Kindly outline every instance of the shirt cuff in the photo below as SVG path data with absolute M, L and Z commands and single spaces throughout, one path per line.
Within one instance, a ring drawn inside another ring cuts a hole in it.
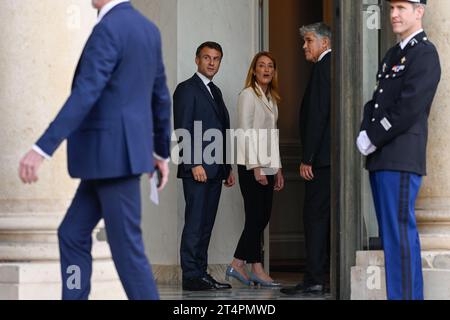
M 167 162 L 167 164 L 170 160 L 170 158 L 166 158 L 166 159 L 160 156 L 154 152 L 153 154 L 154 158 L 158 160 Z
M 32 150 L 33 150 L 39 154 L 46 159 L 49 160 L 51 159 L 51 156 L 50 156 L 42 150 L 39 146 L 35 145 L 32 146 Z

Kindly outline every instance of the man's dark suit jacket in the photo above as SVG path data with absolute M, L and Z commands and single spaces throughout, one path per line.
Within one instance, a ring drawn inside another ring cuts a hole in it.
M 166 83 L 166 78 L 162 56 L 160 32 L 156 26 L 132 7 L 131 3 L 127 2 L 116 6 L 96 25 L 85 46 L 74 76 L 71 95 L 57 116 L 36 144 L 48 155 L 52 155 L 64 139 L 68 139 L 68 167 L 70 176 L 87 180 L 125 177 L 154 171 L 154 152 L 163 158 L 168 158 L 170 153 L 170 95 Z
M 182 152 L 181 159 L 183 159 L 183 154 L 187 159 L 178 166 L 178 178 L 192 178 L 192 168 L 202 164 L 206 172 L 208 179 L 227 179 L 232 166 L 218 163 L 209 164 L 205 163 L 205 159 L 194 159 L 194 122 L 201 122 L 202 130 L 199 134 L 203 137 L 205 132 L 210 129 L 217 129 L 221 131 L 224 138 L 222 152 L 225 158 L 226 152 L 226 139 L 225 141 L 226 130 L 230 128 L 230 123 L 229 114 L 223 101 L 222 95 L 219 91 L 221 97 L 220 101 L 215 101 L 199 76 L 196 74 L 186 81 L 179 84 L 174 94 L 174 126 L 175 130 L 184 129 L 190 132 L 191 136 L 191 157 L 187 157 L 185 151 Z M 201 146 L 202 156 L 206 147 L 212 143 L 211 141 L 204 141 L 195 143 Z
M 309 83 L 303 99 L 300 115 L 300 131 L 303 150 L 302 159 L 302 164 L 311 165 L 315 168 L 325 167 L 329 166 L 331 161 L 330 156 L 330 119 L 331 97 L 331 53 L 327 53 L 322 59 L 314 65 Z

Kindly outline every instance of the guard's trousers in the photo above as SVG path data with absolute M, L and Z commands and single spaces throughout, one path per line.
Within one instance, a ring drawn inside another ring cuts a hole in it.
M 385 255 L 385 260 L 387 295 L 388 300 L 423 300 L 423 283 L 420 242 L 416 225 L 415 208 L 416 199 L 421 185 L 422 177 L 412 173 L 389 171 L 370 172 L 370 179 L 379 228 Z

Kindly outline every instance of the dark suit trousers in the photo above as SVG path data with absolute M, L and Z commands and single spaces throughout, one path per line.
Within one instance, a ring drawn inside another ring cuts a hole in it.
M 307 181 L 305 184 L 304 221 L 305 242 L 306 250 L 306 272 L 304 280 L 305 284 L 309 285 L 314 284 L 325 284 L 325 277 L 329 271 L 329 252 L 330 230 L 330 167 L 314 169 L 313 172 L 315 177 L 313 181 Z
M 200 183 L 195 181 L 191 178 L 185 178 L 183 182 L 184 195 L 186 204 L 185 211 L 185 222 L 181 241 L 180 254 L 183 279 L 192 279 L 202 277 L 207 274 L 208 256 L 208 249 L 219 203 L 222 187 L 222 180 L 218 179 L 212 179 L 207 181 L 207 183 Z
M 248 263 L 262 263 L 261 246 L 261 242 L 263 233 L 270 219 L 272 207 L 273 192 L 274 184 L 274 176 L 267 176 L 269 183 L 266 187 L 256 181 L 253 170 L 246 170 L 246 166 L 239 166 L 238 168 L 240 189 L 243 196 L 245 209 L 245 225 L 236 250 L 234 257 L 238 259 L 246 261 Z
M 90 291 L 90 280 L 92 272 L 92 258 L 91 254 L 92 242 L 92 232 L 102 217 L 104 219 L 108 241 L 110 246 L 113 260 L 128 298 L 134 300 L 158 300 L 159 296 L 150 265 L 145 254 L 143 241 L 141 233 L 141 217 L 140 176 L 126 178 L 97 180 L 83 180 L 80 184 L 72 203 L 65 217 L 58 230 L 63 288 L 63 300 L 88 299 Z M 73 275 L 75 270 L 79 270 L 79 287 Z

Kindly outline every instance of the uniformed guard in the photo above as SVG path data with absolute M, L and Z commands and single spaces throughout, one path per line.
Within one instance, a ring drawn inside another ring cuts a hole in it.
M 431 107 L 441 76 L 441 71 L 439 57 L 435 46 L 430 42 L 422 28 L 422 18 L 425 12 L 426 0 L 388 0 L 391 7 L 391 21 L 393 30 L 401 39 L 400 43 L 388 51 L 377 74 L 377 85 L 372 100 L 368 102 L 364 108 L 364 115 L 357 143 L 358 148 L 363 155 L 367 156 L 366 168 L 370 173 L 370 180 L 385 257 L 387 296 L 389 300 L 423 300 L 423 283 L 419 236 L 417 231 L 415 213 L 415 203 L 422 179 L 426 172 L 426 149 L 428 133 L 428 119 Z

